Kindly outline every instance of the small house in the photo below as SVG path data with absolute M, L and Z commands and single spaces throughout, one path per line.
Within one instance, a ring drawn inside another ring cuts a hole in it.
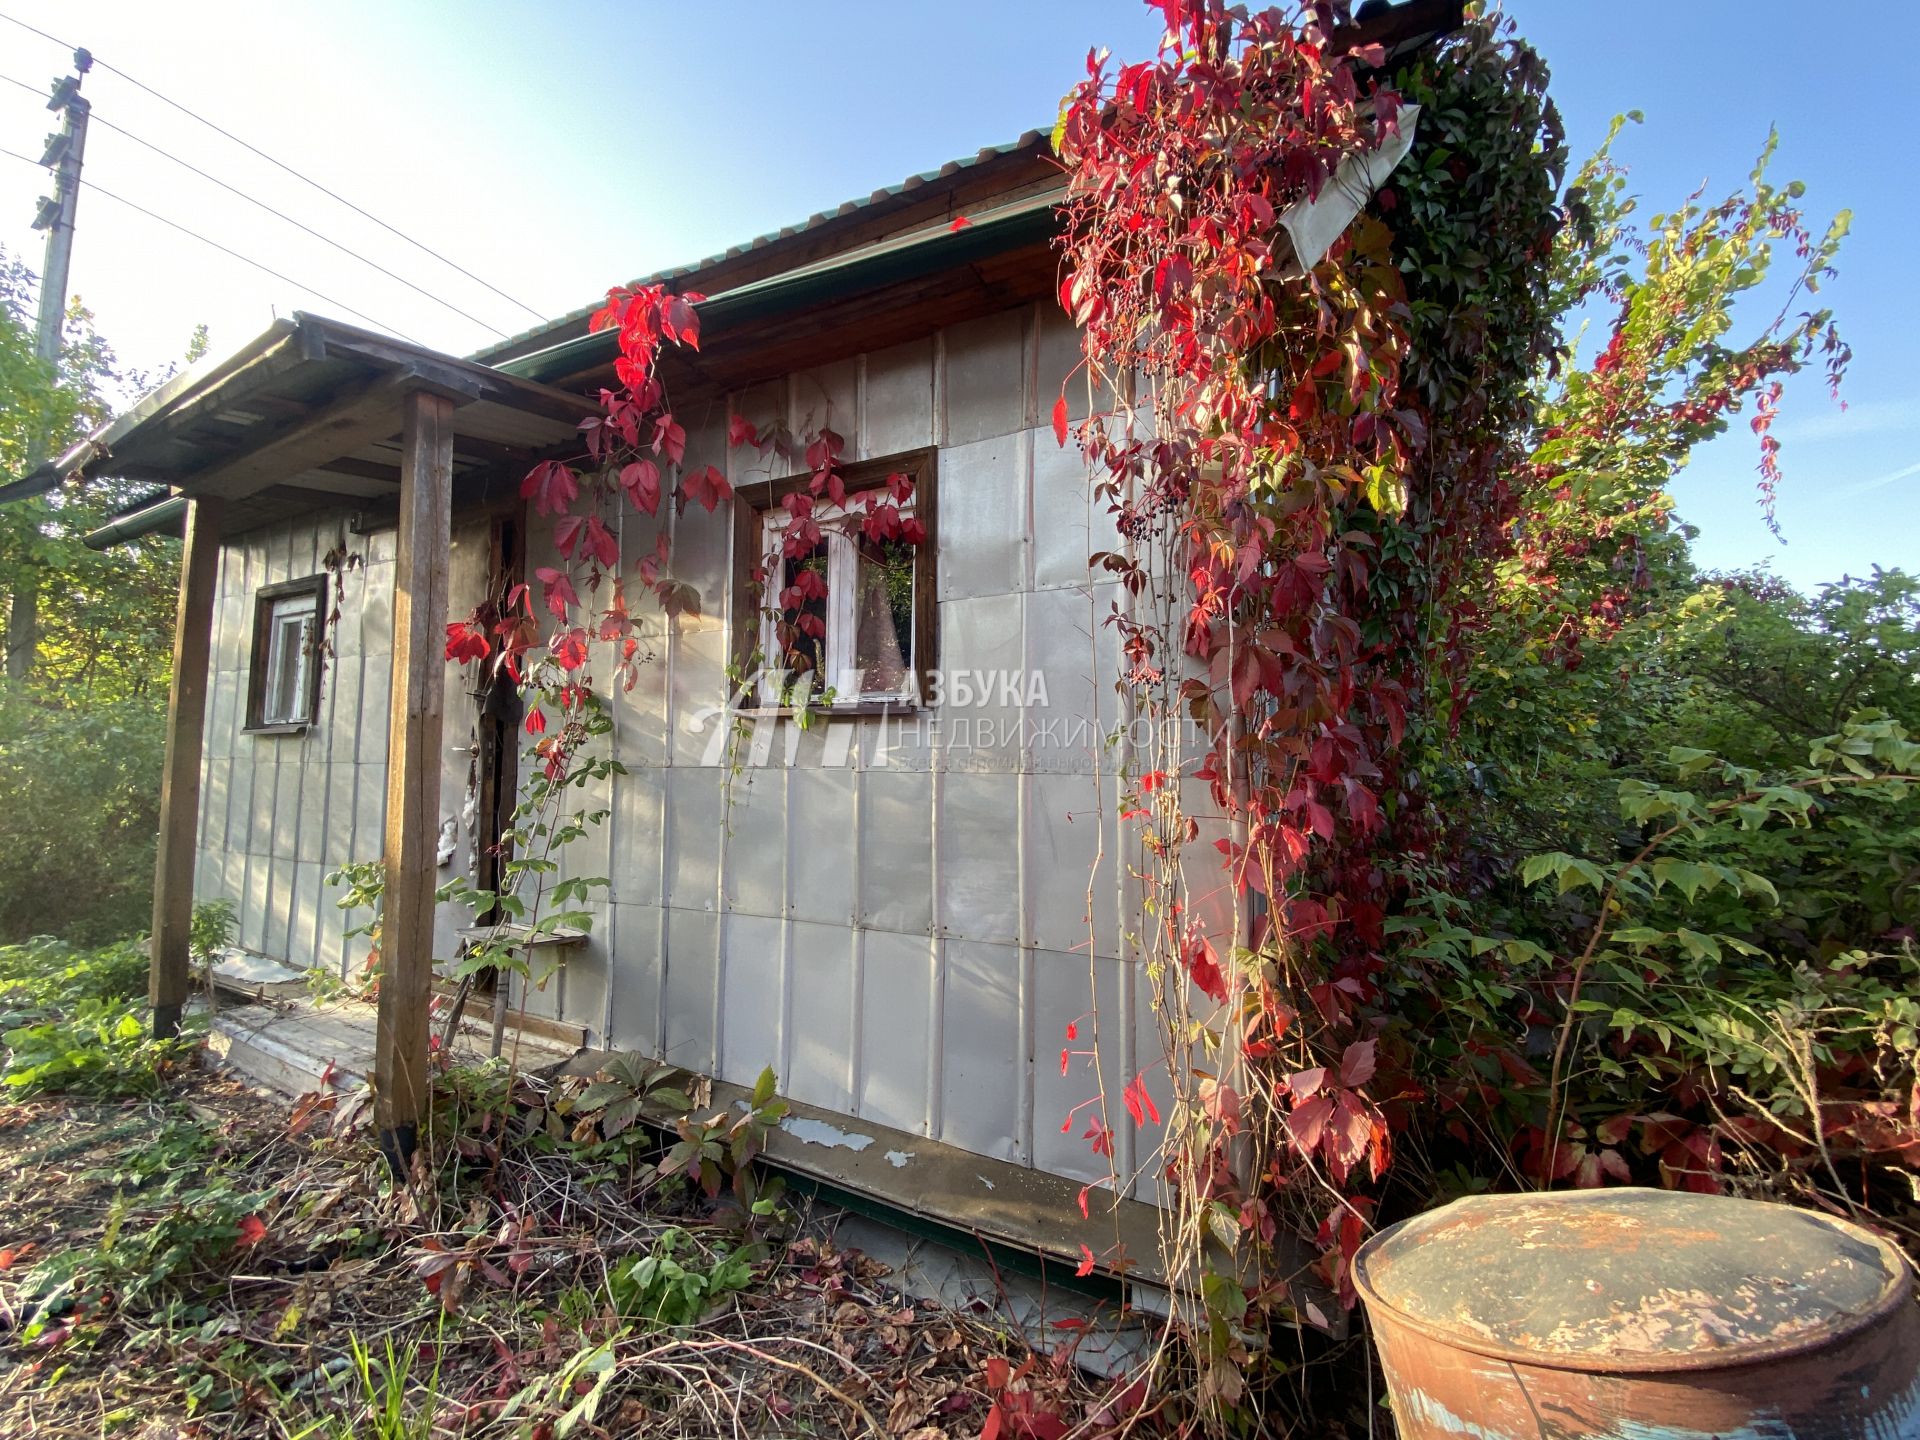
M 1140 897 L 1119 802 L 1127 723 L 1109 614 L 1128 598 L 1088 569 L 1112 531 L 1075 448 L 1057 443 L 1047 416 L 1081 352 L 1056 298 L 1059 174 L 1045 135 L 1033 133 L 652 280 L 701 295 L 702 348 L 663 355 L 664 378 L 688 427 L 685 467 L 721 466 L 735 494 L 718 508 L 626 514 L 617 537 L 623 566 L 652 553 L 663 526 L 693 606 L 646 622 L 639 683 L 607 695 L 621 776 L 599 800 L 610 813 L 566 864 L 610 880 L 581 943 L 552 947 L 550 979 L 510 998 L 531 1024 L 589 1050 L 632 1050 L 741 1085 L 770 1065 L 803 1118 L 790 1127 L 842 1184 L 1071 1254 L 1074 1192 L 1110 1173 L 1069 1118 L 1100 1092 L 1090 1065 L 1062 1063 L 1065 1029 L 1097 1017 L 1106 1094 L 1141 1076 L 1157 1090 L 1158 1021 L 1133 951 Z M 387 860 L 377 1085 L 382 1127 L 403 1150 L 417 1121 L 428 1059 L 428 998 L 471 918 L 433 893 L 455 875 L 488 885 L 522 761 L 520 697 L 445 657 L 446 625 L 550 563 L 551 527 L 529 517 L 520 481 L 542 459 L 573 455 L 616 350 L 582 310 L 466 359 L 304 313 L 282 320 L 226 358 L 176 378 L 2 499 L 76 473 L 151 482 L 154 493 L 93 537 L 99 546 L 162 530 L 185 535 L 154 936 L 156 1021 L 175 1025 L 186 997 L 186 927 L 193 898 L 231 900 L 244 948 L 305 969 L 352 977 L 368 956 L 325 876 L 350 861 Z M 782 522 L 782 481 L 758 450 L 727 443 L 736 416 L 759 430 L 837 431 L 854 487 L 909 473 L 927 539 L 904 568 L 828 531 L 827 558 L 850 601 L 824 618 L 823 670 L 855 677 L 801 725 L 740 684 L 735 664 L 763 623 L 743 578 Z M 1114 1168 L 1151 1200 L 1156 1132 L 1119 1126 Z M 1314 229 L 1335 236 L 1363 198 L 1331 190 Z M 1090 403 L 1084 382 L 1066 389 L 1076 419 Z

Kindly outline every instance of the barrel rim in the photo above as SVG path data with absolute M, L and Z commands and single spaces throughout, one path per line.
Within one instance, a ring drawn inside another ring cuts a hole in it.
M 1402 1230 L 1449 1210 L 1457 1201 L 1402 1220 L 1375 1233 L 1355 1253 L 1349 1274 L 1378 1331 L 1380 1317 L 1450 1348 L 1488 1358 L 1562 1371 L 1620 1375 L 1731 1370 L 1817 1351 L 1873 1327 L 1913 1302 L 1914 1268 L 1900 1248 L 1853 1222 L 1798 1206 L 1782 1206 L 1871 1244 L 1888 1262 L 1889 1280 L 1872 1306 L 1783 1340 L 1766 1340 L 1715 1351 L 1616 1357 L 1578 1355 L 1541 1351 L 1452 1329 L 1406 1311 L 1381 1295 L 1368 1276 L 1368 1260 Z M 1616 1188 L 1554 1192 L 1515 1192 L 1510 1196 L 1471 1196 L 1462 1199 L 1528 1198 L 1549 1195 L 1577 1202 L 1618 1193 Z

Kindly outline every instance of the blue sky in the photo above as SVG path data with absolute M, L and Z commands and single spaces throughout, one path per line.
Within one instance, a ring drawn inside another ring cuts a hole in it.
M 881 2 L 707 5 L 572 0 L 533 4 L 258 0 L 0 0 L 0 9 L 74 43 L 193 107 L 453 258 L 544 315 L 575 308 L 618 280 L 701 256 L 1049 121 L 1093 43 L 1132 57 L 1152 50 L 1157 17 L 1129 0 L 978 0 L 964 7 Z M 1879 63 L 1920 47 L 1920 9 L 1900 0 L 1862 0 L 1845 8 L 1844 35 L 1821 29 L 1786 0 L 1510 0 L 1509 9 L 1548 59 L 1576 155 L 1593 147 L 1614 112 L 1639 107 L 1647 118 L 1618 148 L 1655 210 L 1710 180 L 1716 193 L 1743 178 L 1772 123 L 1783 133 L 1775 176 L 1807 180 L 1811 213 L 1855 212 L 1838 280 L 1825 291 L 1857 353 L 1844 413 L 1814 383 L 1797 387 L 1775 432 L 1784 440 L 1783 547 L 1767 533 L 1754 502 L 1754 445 L 1744 426 L 1706 449 L 1676 486 L 1683 516 L 1700 526 L 1699 559 L 1712 567 L 1763 563 L 1804 587 L 1879 564 L 1920 570 L 1919 349 L 1904 239 L 1920 218 L 1898 149 L 1899 112 Z M 89 179 L 272 265 L 310 290 L 269 278 L 95 194 L 83 197 L 73 283 L 127 359 L 151 366 L 177 356 L 196 321 L 209 323 L 216 350 L 233 346 L 295 307 L 346 316 L 340 301 L 422 342 L 464 352 L 491 334 L 97 125 L 88 146 Z M 519 331 L 533 318 L 99 68 L 86 82 L 96 113 L 311 224 L 502 330 Z M 0 156 L 0 244 L 39 265 L 40 241 L 28 224 L 45 173 Z M 0 74 L 40 85 L 65 66 L 61 50 L 0 23 Z M 32 94 L 0 83 L 0 146 L 36 155 L 50 118 Z

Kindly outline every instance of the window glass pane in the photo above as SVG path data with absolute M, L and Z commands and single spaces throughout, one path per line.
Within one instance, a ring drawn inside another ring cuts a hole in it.
M 916 548 L 897 541 L 876 542 L 859 533 L 854 539 L 857 546 L 853 668 L 860 674 L 861 694 L 901 694 L 910 690 L 913 665 L 914 564 Z
M 309 688 L 310 648 L 317 610 L 315 594 L 309 593 L 274 600 L 269 615 L 261 721 L 267 725 L 306 721 L 311 718 Z
M 789 670 L 789 684 L 804 674 L 814 674 L 816 691 L 831 682 L 817 679 L 823 670 L 828 607 L 824 594 L 828 579 L 828 547 L 824 539 L 812 551 L 801 557 L 781 560 L 781 595 L 796 586 L 803 575 L 810 574 L 818 578 L 820 595 L 805 599 L 797 609 L 781 608 L 775 627 L 776 643 L 781 653 L 771 659 L 776 667 Z M 775 596 L 775 606 L 781 607 L 781 596 Z

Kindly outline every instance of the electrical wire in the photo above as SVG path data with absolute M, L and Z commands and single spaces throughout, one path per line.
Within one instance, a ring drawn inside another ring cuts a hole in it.
M 236 250 L 108 190 L 83 176 L 80 182 L 86 189 L 118 203 L 247 264 L 284 283 L 292 285 L 355 317 L 417 345 L 424 343 L 392 326 Z M 1 146 L 0 154 L 43 169 L 37 159 Z
M 261 149 L 95 55 L 92 64 L 115 75 L 270 163 L 389 232 L 541 321 L 549 318 L 540 311 L 493 285 L 464 267 Z M 74 49 L 57 37 L 0 11 L 1 19 L 65 49 Z
M 50 98 L 52 93 L 51 86 L 45 88 L 36 86 L 11 76 L 0 75 L 0 79 L 32 93 L 44 100 Z
M 503 338 L 507 338 L 507 332 L 468 312 L 336 240 L 233 185 L 179 157 L 95 112 L 90 114 L 90 122 L 110 129 L 282 220 L 410 289 L 459 316 Z M 42 93 L 29 83 L 1 73 L 0 80 L 33 93 Z

